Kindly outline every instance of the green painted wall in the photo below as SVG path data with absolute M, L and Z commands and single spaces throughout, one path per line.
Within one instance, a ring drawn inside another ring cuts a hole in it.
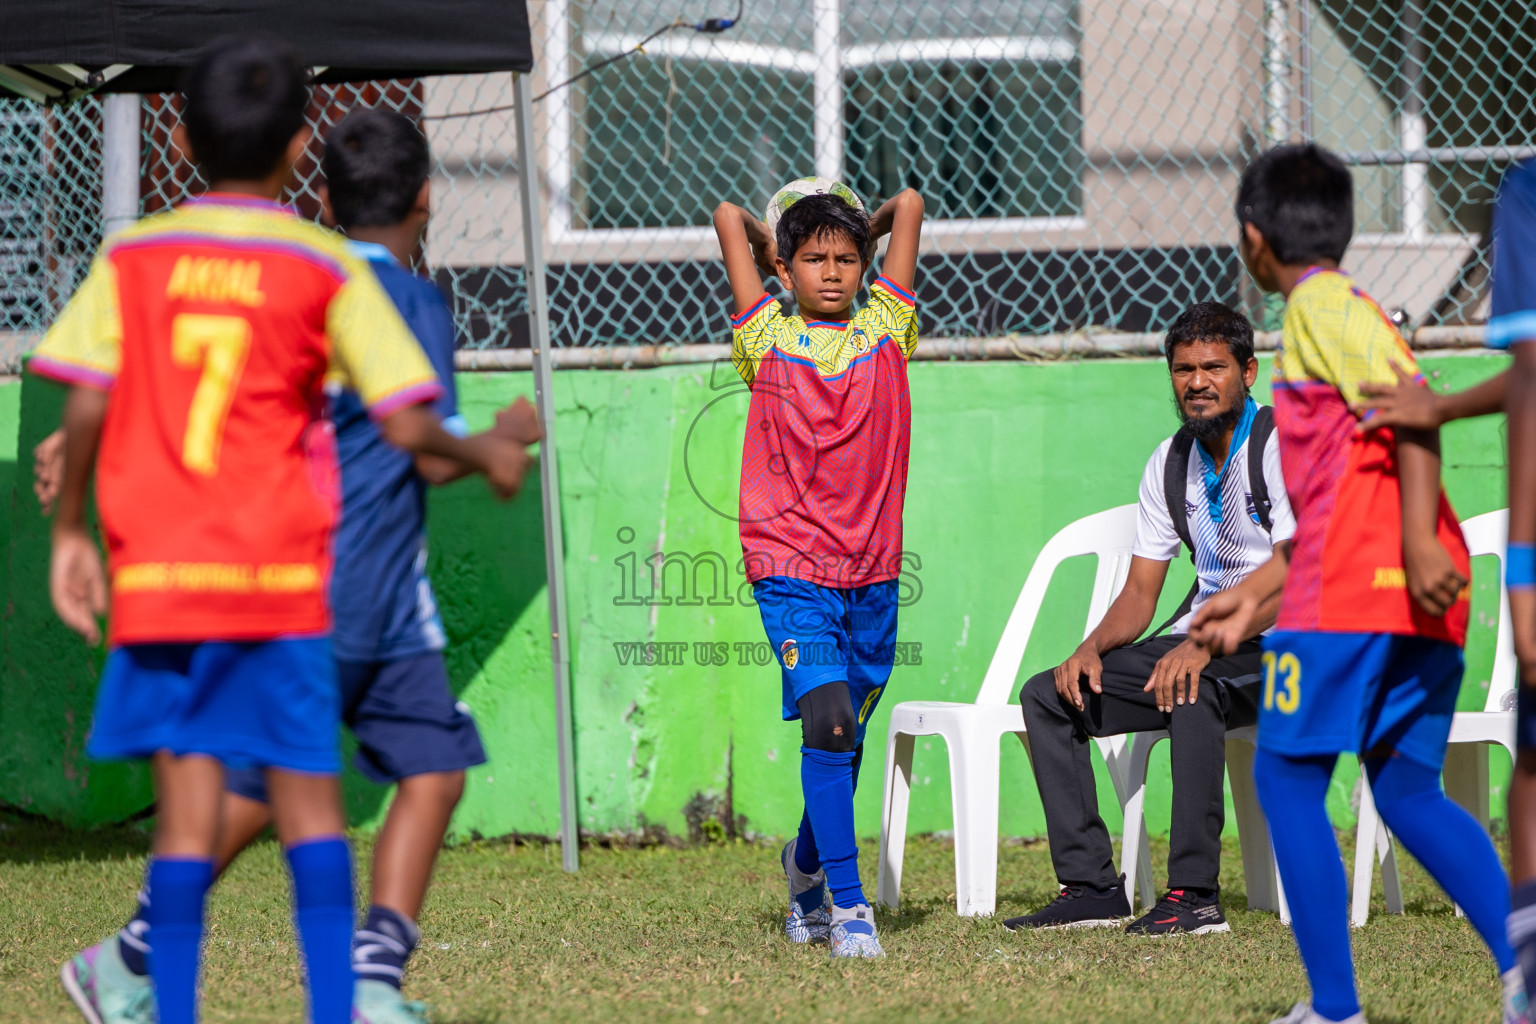
M 779 683 L 742 575 L 733 514 L 748 398 L 727 365 L 628 371 L 561 371 L 556 382 L 582 829 L 596 834 L 658 829 L 678 835 L 738 827 L 753 833 L 784 834 L 798 821 L 798 726 L 779 721 Z M 922 661 L 899 669 L 871 725 L 858 811 L 861 832 L 876 832 L 888 707 L 901 699 L 972 699 L 1033 557 L 1056 529 L 1085 514 L 1133 500 L 1147 455 L 1175 426 L 1165 367 L 1152 359 L 1052 363 L 916 363 L 910 369 L 914 414 L 906 535 L 910 560 L 900 637 Z M 553 834 L 558 816 L 538 482 L 511 505 L 500 505 L 473 479 L 442 489 L 432 498 L 432 571 L 451 641 L 449 660 L 455 687 L 475 711 L 493 761 L 474 773 L 455 827 L 460 834 Z M 5 672 L 0 684 L 0 802 L 80 824 L 123 818 L 148 806 L 147 782 L 139 769 L 85 763 L 80 755 L 98 661 L 54 623 L 46 598 L 46 529 L 14 460 L 56 423 L 58 393 L 30 380 L 0 388 L 0 445 L 0 486 L 13 497 L 2 517 L 8 538 Z M 1447 487 L 1463 517 L 1503 506 L 1502 422 L 1491 418 L 1446 429 Z M 1063 566 L 1025 661 L 1025 674 L 1050 667 L 1080 639 L 1092 568 L 1083 560 Z M 918 742 L 911 824 L 918 832 L 950 828 L 947 766 L 942 742 Z M 1044 824 L 1024 753 L 1009 740 L 1004 750 L 1004 833 L 1039 836 Z M 489 424 L 495 409 L 532 388 L 527 374 L 473 374 L 460 377 L 461 401 L 472 426 Z M 1499 356 L 1427 358 L 1424 366 L 1438 387 L 1462 387 L 1502 368 Z M 1491 656 L 1486 628 L 1474 638 L 1462 706 L 1480 708 Z M 348 806 L 360 825 L 379 821 L 388 792 L 349 775 Z M 1167 828 L 1166 747 L 1155 754 L 1148 823 Z M 1341 769 L 1333 802 L 1338 818 L 1348 820 L 1353 770 Z M 1188 584 L 1188 567 L 1180 564 L 1167 589 L 1170 609 Z M 1478 593 L 1473 619 L 1491 620 L 1494 594 Z M 1508 764 L 1495 764 L 1499 792 Z

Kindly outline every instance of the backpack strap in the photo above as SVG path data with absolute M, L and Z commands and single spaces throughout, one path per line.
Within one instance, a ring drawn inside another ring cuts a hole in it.
M 1259 405 L 1251 426 L 1247 444 L 1248 462 L 1248 480 L 1259 525 L 1268 533 L 1272 531 L 1271 510 L 1272 506 L 1263 465 L 1264 453 L 1269 439 L 1275 428 L 1274 412 L 1271 406 Z
M 1172 438 L 1165 463 L 1163 489 L 1168 512 L 1176 533 L 1193 559 L 1193 547 L 1187 516 L 1187 473 L 1194 440 L 1193 435 L 1181 428 Z
M 1164 494 L 1168 512 L 1176 533 L 1194 561 L 1194 554 L 1187 513 L 1187 471 L 1194 441 L 1192 434 L 1181 428 L 1172 438 L 1164 468 Z M 1152 630 L 1149 636 L 1158 636 L 1188 613 L 1198 592 L 1198 577 L 1170 618 Z

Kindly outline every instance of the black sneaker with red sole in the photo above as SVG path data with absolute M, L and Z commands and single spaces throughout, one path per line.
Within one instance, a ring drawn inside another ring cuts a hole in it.
M 1193 890 L 1175 889 L 1164 895 L 1150 911 L 1126 927 L 1127 935 L 1164 936 L 1175 934 L 1195 935 L 1230 932 L 1230 927 L 1219 906 L 1219 893 L 1203 896 Z
M 1119 926 L 1132 916 L 1122 877 L 1121 884 L 1106 891 L 1080 885 L 1066 885 L 1052 902 L 1034 914 L 1006 919 L 1002 924 L 1010 931 L 1037 929 L 1105 927 Z

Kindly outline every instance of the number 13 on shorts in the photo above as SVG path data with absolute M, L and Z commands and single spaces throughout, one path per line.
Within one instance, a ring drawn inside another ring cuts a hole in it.
M 243 371 L 252 340 L 252 326 L 243 316 L 182 313 L 172 320 L 172 359 L 181 368 L 200 368 L 200 375 L 188 412 L 181 459 L 187 468 L 203 476 L 213 476 L 217 472 L 224 426 L 236 385 Z
M 1300 707 L 1302 670 L 1297 656 L 1291 652 L 1264 651 L 1262 658 L 1264 680 L 1263 707 L 1265 711 L 1276 711 L 1288 715 L 1293 713 Z

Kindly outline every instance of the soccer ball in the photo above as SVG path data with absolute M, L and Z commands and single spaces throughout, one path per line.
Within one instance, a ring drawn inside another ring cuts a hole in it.
M 769 202 L 764 219 L 770 233 L 776 232 L 778 222 L 784 211 L 805 196 L 825 194 L 835 195 L 857 210 L 864 211 L 864 206 L 852 189 L 843 183 L 822 176 L 806 176 L 790 182 L 778 190 Z

